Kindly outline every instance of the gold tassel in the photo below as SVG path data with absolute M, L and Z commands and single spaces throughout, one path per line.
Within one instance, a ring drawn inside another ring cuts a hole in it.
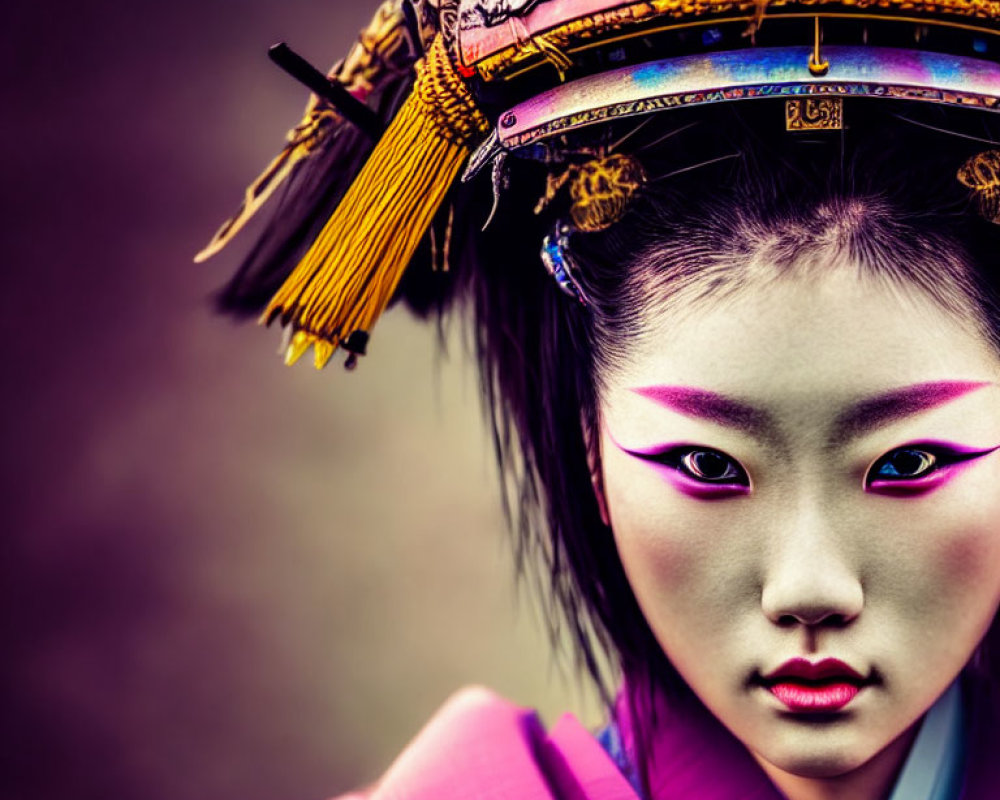
M 418 66 L 415 87 L 313 245 L 265 309 L 261 322 L 268 325 L 278 317 L 283 324 L 291 324 L 296 333 L 287 358 L 298 358 L 309 344 L 323 342 L 363 355 L 368 333 L 388 304 L 408 264 L 473 146 L 489 131 L 489 125 L 454 68 L 443 40 L 439 34 Z M 319 369 L 333 352 L 328 348 L 317 348 L 316 364 Z

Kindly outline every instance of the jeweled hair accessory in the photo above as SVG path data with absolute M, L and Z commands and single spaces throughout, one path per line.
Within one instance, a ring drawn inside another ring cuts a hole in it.
M 291 338 L 286 357 L 290 364 L 312 346 L 318 368 L 340 347 L 349 352 L 349 365 L 365 350 L 371 330 L 394 296 L 425 235 L 435 236 L 435 221 L 464 165 L 466 181 L 491 164 L 495 188 L 503 192 L 503 164 L 513 157 L 543 160 L 551 171 L 543 207 L 568 186 L 570 220 L 546 239 L 545 262 L 564 288 L 576 286 L 567 242 L 572 231 L 593 232 L 613 226 L 648 182 L 641 164 L 627 153 L 598 149 L 587 158 L 551 159 L 556 142 L 583 143 L 609 123 L 675 109 L 749 100 L 778 102 L 788 131 L 814 136 L 851 127 L 846 102 L 905 101 L 986 112 L 1000 112 L 1000 0 L 706 0 L 696 3 L 672 0 L 386 0 L 352 54 L 324 77 L 285 52 L 279 60 L 315 92 L 302 123 L 289 134 L 289 144 L 247 192 L 242 207 L 198 258 L 217 253 L 269 198 L 281 196 L 282 209 L 223 293 L 222 307 L 237 313 L 259 313 L 264 324 L 279 320 Z M 997 157 L 985 154 L 958 172 L 989 218 L 1000 218 Z M 448 210 L 444 247 L 454 226 Z
M 585 306 L 589 305 L 589 301 L 578 280 L 579 269 L 572 255 L 569 244 L 573 229 L 560 220 L 549 234 L 544 237 L 541 252 L 541 258 L 546 270 L 562 291 Z

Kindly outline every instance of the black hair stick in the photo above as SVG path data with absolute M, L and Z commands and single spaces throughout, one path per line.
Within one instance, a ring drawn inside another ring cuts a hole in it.
M 349 93 L 340 83 L 327 77 L 290 48 L 286 43 L 282 42 L 272 46 L 268 52 L 270 59 L 276 64 L 319 96 L 331 103 L 341 115 L 374 141 L 378 140 L 383 132 L 383 127 L 379 118 L 369 107 Z

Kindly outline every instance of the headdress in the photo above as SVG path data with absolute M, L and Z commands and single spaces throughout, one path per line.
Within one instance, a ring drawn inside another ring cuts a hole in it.
M 317 367 L 324 366 L 338 347 L 347 350 L 349 367 L 363 353 L 375 322 L 397 293 L 408 265 L 429 240 L 432 268 L 447 270 L 450 244 L 464 210 L 451 200 L 456 186 L 491 173 L 495 192 L 503 192 L 506 160 L 513 156 L 542 161 L 550 173 L 538 210 L 560 202 L 569 208 L 542 243 L 541 260 L 567 294 L 586 304 L 569 243 L 574 234 L 611 227 L 649 179 L 641 162 L 591 132 L 625 119 L 639 125 L 651 114 L 732 102 L 771 102 L 788 131 L 838 130 L 851 125 L 846 103 L 896 102 L 955 109 L 956 114 L 1000 112 L 1000 0 L 413 0 L 386 0 L 350 55 L 324 77 L 281 46 L 271 52 L 275 60 L 315 91 L 301 123 L 291 131 L 285 149 L 247 191 L 242 207 L 197 258 L 206 258 L 221 249 L 284 182 L 288 184 L 282 209 L 220 297 L 228 310 L 260 312 L 265 325 L 279 320 L 289 337 L 285 356 L 291 364 L 312 346 Z M 970 189 L 985 217 L 1000 222 L 1000 150 L 984 150 L 956 167 L 956 179 Z

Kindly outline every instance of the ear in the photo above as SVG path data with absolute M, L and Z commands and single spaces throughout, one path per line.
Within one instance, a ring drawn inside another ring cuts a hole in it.
M 602 461 L 601 456 L 601 445 L 599 431 L 599 419 L 587 419 L 585 415 L 581 415 L 581 428 L 587 455 L 587 459 L 591 482 L 601 519 L 605 526 L 610 527 L 611 525 L 606 496 L 604 490 Z

